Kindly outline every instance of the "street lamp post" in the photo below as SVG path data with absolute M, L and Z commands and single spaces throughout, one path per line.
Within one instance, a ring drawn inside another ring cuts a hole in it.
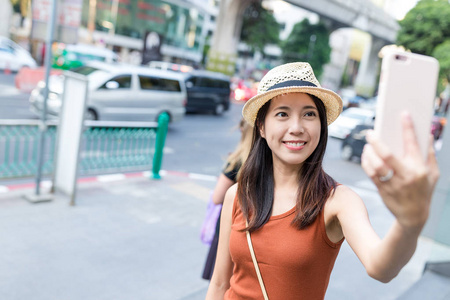
M 53 197 L 49 195 L 41 195 L 40 185 L 42 177 L 43 162 L 45 151 L 45 137 L 47 130 L 46 117 L 47 119 L 47 106 L 49 91 L 49 78 L 51 65 L 52 51 L 52 46 L 54 35 L 54 29 L 56 22 L 56 13 L 57 9 L 56 4 L 57 0 L 53 0 L 52 2 L 50 18 L 47 30 L 46 49 L 44 61 L 45 67 L 45 71 L 44 76 L 45 86 L 43 90 L 43 106 L 41 118 L 40 134 L 38 154 L 35 194 L 33 195 L 26 195 L 25 198 L 31 202 L 35 202 L 50 201 Z

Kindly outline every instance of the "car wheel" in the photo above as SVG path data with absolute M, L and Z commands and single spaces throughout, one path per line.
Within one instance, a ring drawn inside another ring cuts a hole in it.
M 341 151 L 341 155 L 342 159 L 346 160 L 348 161 L 352 159 L 353 155 L 353 150 L 351 146 L 350 145 L 346 145 L 342 147 Z
M 217 105 L 216 106 L 214 112 L 215 115 L 221 115 L 223 114 L 225 110 L 225 106 L 223 104 L 219 104 Z
M 96 112 L 92 109 L 88 109 L 85 114 L 85 120 L 98 120 L 98 116 Z

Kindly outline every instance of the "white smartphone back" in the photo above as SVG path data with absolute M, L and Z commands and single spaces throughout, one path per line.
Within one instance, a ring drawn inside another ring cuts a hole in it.
M 375 134 L 386 144 L 397 157 L 403 156 L 403 146 L 402 129 L 400 116 L 403 111 L 407 111 L 411 114 L 420 148 L 425 160 L 431 131 L 431 126 L 439 69 L 438 61 L 432 57 L 410 53 L 402 52 L 393 52 L 385 55 L 382 61 L 376 116 L 374 127 Z

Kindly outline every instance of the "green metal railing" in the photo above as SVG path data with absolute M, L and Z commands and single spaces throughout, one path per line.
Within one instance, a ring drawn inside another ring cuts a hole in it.
M 38 149 L 39 137 L 39 122 L 32 120 L 2 120 L 0 124 L 0 179 L 6 178 L 23 177 L 33 176 L 37 170 Z M 50 124 L 46 133 L 46 145 L 49 150 L 44 157 L 43 171 L 47 174 L 51 173 L 53 166 L 53 154 L 56 132 L 56 127 Z
M 103 174 L 117 172 L 152 170 L 152 177 L 158 180 L 162 159 L 162 152 L 168 126 L 168 114 L 162 114 L 157 123 L 153 122 L 138 123 L 132 122 L 114 122 L 86 121 L 83 134 L 79 160 L 79 175 Z M 0 125 L 0 179 L 35 176 L 37 168 L 39 133 L 39 120 L 1 120 Z M 50 175 L 53 171 L 53 163 L 57 129 L 55 123 L 48 123 L 45 139 L 45 152 L 43 166 L 43 174 Z

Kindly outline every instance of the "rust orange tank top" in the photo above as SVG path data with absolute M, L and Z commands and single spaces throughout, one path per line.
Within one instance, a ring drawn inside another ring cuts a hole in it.
M 327 236 L 325 228 L 324 214 L 322 210 L 314 222 L 305 229 L 299 230 L 292 226 L 291 223 L 295 215 L 295 207 L 280 215 L 274 216 L 261 228 L 251 234 L 253 246 L 269 299 L 276 300 L 304 299 L 309 300 L 324 299 L 330 276 L 332 270 L 343 240 L 337 243 L 331 242 Z M 233 204 L 232 225 L 229 245 L 231 257 L 234 263 L 234 268 L 230 283 L 230 288 L 226 293 L 224 299 L 263 299 L 262 294 L 251 257 L 247 242 L 245 232 L 238 231 L 245 227 L 245 221 L 236 197 Z

